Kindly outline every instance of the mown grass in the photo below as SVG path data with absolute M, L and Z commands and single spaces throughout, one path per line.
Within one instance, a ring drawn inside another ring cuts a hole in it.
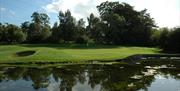
M 158 53 L 159 49 L 157 48 L 139 47 L 121 46 L 100 45 L 89 45 L 71 44 L 20 44 L 18 45 L 0 45 L 0 63 L 15 63 L 20 62 L 18 63 L 41 62 L 85 62 L 90 60 L 94 60 L 103 61 L 112 60 L 121 59 L 134 54 L 151 54 Z M 21 57 L 16 55 L 16 53 L 21 52 L 23 51 L 35 51 L 35 54 Z

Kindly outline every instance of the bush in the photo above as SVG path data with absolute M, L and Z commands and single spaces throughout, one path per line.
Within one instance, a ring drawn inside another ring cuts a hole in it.
M 175 28 L 174 30 L 170 32 L 168 37 L 167 48 L 165 49 L 170 50 L 171 50 L 175 52 L 180 52 L 180 28 Z
M 21 31 L 16 31 L 14 35 L 14 38 L 15 42 L 20 43 L 26 40 L 27 35 L 25 34 Z
M 22 32 L 22 31 L 18 26 L 10 24 L 6 24 L 8 25 L 4 25 L 4 28 L 1 27 L 0 32 L 0 42 L 3 43 L 1 42 L 6 43 L 11 43 L 9 44 L 16 43 L 20 43 L 26 40 L 26 34 Z

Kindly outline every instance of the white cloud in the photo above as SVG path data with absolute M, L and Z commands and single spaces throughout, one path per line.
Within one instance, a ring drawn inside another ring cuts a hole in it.
M 45 10 L 49 13 L 58 13 L 59 10 L 60 12 L 60 10 L 64 12 L 68 9 L 72 12 L 72 15 L 79 19 L 81 18 L 85 18 L 91 14 L 89 13 L 95 13 L 93 14 L 98 15 L 98 10 L 97 12 L 96 6 L 99 4 L 103 1 L 106 1 L 104 0 L 53 0 L 52 3 L 49 4 L 44 7 Z
M 0 7 L 0 10 L 1 12 L 6 10 L 6 8 Z
M 133 1 L 129 3 L 134 6 L 135 6 L 136 11 L 137 10 L 141 10 L 145 8 L 148 9 L 148 13 L 150 13 L 151 17 L 153 17 L 155 20 L 158 26 L 163 27 L 171 27 L 180 26 L 180 1 L 178 0 L 133 0 Z
M 179 0 L 107 0 L 109 1 L 115 1 L 126 2 L 134 6 L 136 10 L 148 9 L 148 11 L 155 20 L 158 25 L 158 26 L 163 27 L 167 26 L 169 27 L 180 26 L 180 2 Z M 46 12 L 51 13 L 58 13 L 58 11 L 62 10 L 63 12 L 67 10 L 68 8 L 72 13 L 72 15 L 78 19 L 82 18 L 86 19 L 86 17 L 88 17 L 90 13 L 93 13 L 98 16 L 98 12 L 96 8 L 96 6 L 100 4 L 101 2 L 108 1 L 106 0 L 51 0 L 53 1 L 49 4 L 43 7 L 46 11 Z

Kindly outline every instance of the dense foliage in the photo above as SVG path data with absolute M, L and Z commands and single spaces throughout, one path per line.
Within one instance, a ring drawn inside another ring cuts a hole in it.
M 59 20 L 51 28 L 49 22 L 50 18 L 47 14 L 43 13 L 34 12 L 31 17 L 33 20 L 24 22 L 20 27 L 10 24 L 0 24 L 0 42 L 3 43 L 83 43 L 87 44 L 92 43 L 106 44 L 125 45 L 150 46 L 158 46 L 164 49 L 164 51 L 173 51 L 180 52 L 180 28 L 172 28 L 174 29 L 162 28 L 158 29 L 155 24 L 154 20 L 150 16 L 146 9 L 139 11 L 135 10 L 132 6 L 126 3 L 110 2 L 107 1 L 100 4 L 97 8 L 100 14 L 100 17 L 97 17 L 92 14 L 87 18 L 87 26 L 85 26 L 85 21 L 82 19 L 78 20 L 78 21 L 74 18 L 69 10 L 65 12 L 60 11 L 58 15 Z
M 3 43 L 20 43 L 26 40 L 26 34 L 22 32 L 24 31 L 20 30 L 22 29 L 18 27 L 18 26 L 10 24 L 4 24 L 4 25 L 0 23 L 0 42 Z

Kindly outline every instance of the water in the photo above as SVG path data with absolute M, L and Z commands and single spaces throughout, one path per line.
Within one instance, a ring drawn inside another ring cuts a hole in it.
M 180 91 L 180 68 L 175 67 L 171 67 L 155 66 L 133 66 L 118 64 L 109 65 L 97 64 L 92 64 L 82 65 L 78 64 L 80 65 L 67 65 L 48 67 L 38 67 L 40 66 L 34 67 L 0 67 L 0 91 Z

